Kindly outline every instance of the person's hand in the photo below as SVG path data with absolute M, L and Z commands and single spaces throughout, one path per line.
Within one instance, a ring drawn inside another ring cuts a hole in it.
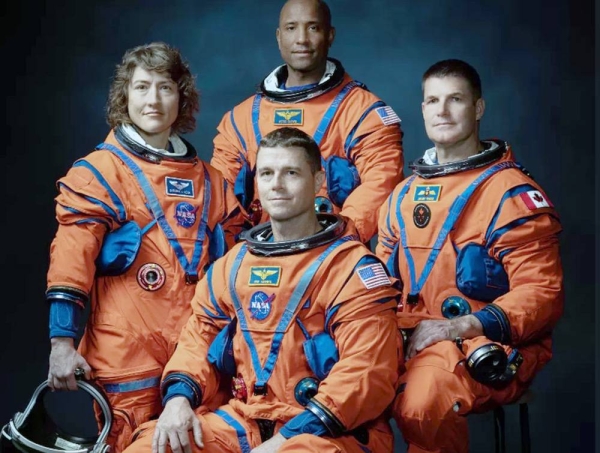
M 165 453 L 167 449 L 167 442 L 174 453 L 192 453 L 192 448 L 190 442 L 190 438 L 189 431 L 192 430 L 195 444 L 200 448 L 205 448 L 202 439 L 202 434 L 200 422 L 190 405 L 189 401 L 184 396 L 171 398 L 165 406 L 163 411 L 159 418 L 156 426 L 152 443 L 152 449 L 153 453 Z
M 56 337 L 51 339 L 51 351 L 49 359 L 48 386 L 53 390 L 77 390 L 78 388 L 75 376 L 75 370 L 80 367 L 84 372 L 85 379 L 91 379 L 91 369 L 87 361 L 75 350 L 73 339 L 68 337 Z
M 459 338 L 474 338 L 472 337 L 483 335 L 483 329 L 479 320 L 475 317 L 471 315 L 467 315 L 449 320 L 422 320 L 415 329 L 410 338 L 406 354 L 406 359 L 408 360 L 427 347 L 439 342 L 447 340 L 453 341 Z
M 253 449 L 252 449 L 250 453 L 276 453 L 282 445 L 287 439 L 278 433 L 270 439 Z

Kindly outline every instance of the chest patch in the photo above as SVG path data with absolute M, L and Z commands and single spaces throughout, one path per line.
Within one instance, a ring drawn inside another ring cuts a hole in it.
M 194 185 L 192 180 L 183 179 L 171 177 L 166 177 L 165 180 L 166 196 L 177 196 L 191 198 L 195 198 L 194 189 Z
M 182 202 L 176 205 L 175 212 L 175 218 L 178 225 L 186 228 L 190 228 L 195 224 L 197 215 L 198 207 L 195 207 L 191 204 L 186 202 Z
M 252 266 L 250 270 L 249 286 L 272 286 L 277 287 L 280 283 L 281 271 L 281 267 L 277 266 L 271 267 L 260 267 Z
M 298 126 L 303 126 L 303 109 L 294 108 L 296 109 L 276 109 L 274 112 L 274 125 L 281 126 L 289 125 Z
M 442 185 L 416 185 L 414 193 L 413 201 L 418 202 L 435 202 L 439 201 Z
M 256 320 L 261 321 L 265 319 L 270 315 L 272 308 L 272 303 L 275 298 L 274 292 L 270 297 L 264 292 L 258 291 L 253 293 L 250 300 L 249 310 L 251 314 L 251 318 Z
M 413 211 L 413 220 L 415 225 L 419 228 L 425 228 L 429 223 L 431 219 L 431 210 L 427 205 L 423 203 L 418 203 L 415 207 Z

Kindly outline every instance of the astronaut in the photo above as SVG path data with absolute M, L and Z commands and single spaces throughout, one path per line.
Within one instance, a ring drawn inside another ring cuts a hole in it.
M 392 452 L 393 440 L 388 421 L 382 414 L 394 397 L 397 380 L 398 335 L 395 312 L 399 293 L 384 266 L 357 238 L 356 231 L 338 215 L 314 213 L 313 198 L 324 180 L 318 147 L 312 138 L 297 128 L 286 127 L 272 131 L 261 140 L 257 160 L 257 186 L 260 199 L 271 220 L 246 232 L 245 239 L 211 267 L 199 284 L 192 302 L 193 314 L 182 332 L 177 349 L 164 370 L 161 387 L 165 408 L 153 430 L 153 421 L 142 428 L 126 453 L 150 451 L 164 453 L 168 445 L 173 451 L 232 452 Z M 222 385 L 231 382 L 232 397 L 226 405 L 209 412 L 194 411 Z
M 177 50 L 163 43 L 153 43 L 128 50 L 116 70 L 109 94 L 107 120 L 112 129 L 105 140 L 92 153 L 76 161 L 65 177 L 59 179 L 56 210 L 58 229 L 52 244 L 46 296 L 50 306 L 50 333 L 49 386 L 56 390 L 76 390 L 74 371 L 82 367 L 87 379 L 93 376 L 109 397 L 115 423 L 107 441 L 113 452 L 121 452 L 136 426 L 161 413 L 159 383 L 163 368 L 174 351 L 180 330 L 191 313 L 190 303 L 196 283 L 210 262 L 223 254 L 241 230 L 243 219 L 235 196 L 218 171 L 199 160 L 193 147 L 178 134 L 195 129 L 194 113 L 198 111 L 198 93 L 188 66 Z M 76 351 L 75 346 L 82 311 L 89 305 L 90 310 L 85 332 Z
M 393 414 L 411 452 L 468 453 L 467 413 L 484 411 L 515 400 L 530 386 L 534 377 L 551 358 L 551 333 L 563 310 L 563 279 L 557 234 L 562 230 L 557 214 L 545 192 L 515 160 L 510 146 L 501 140 L 479 140 L 478 126 L 485 108 L 479 75 L 473 67 L 461 60 L 444 60 L 433 65 L 424 73 L 422 110 L 427 134 L 435 146 L 410 166 L 414 174 L 398 185 L 382 208 L 379 221 L 379 236 L 376 253 L 403 283 L 401 307 L 398 314 L 398 324 L 406 342 L 406 371 L 400 379 L 399 393 L 393 405 Z
M 278 67 L 263 80 L 257 93 L 226 113 L 219 124 L 211 162 L 235 188 L 236 195 L 254 224 L 267 219 L 255 194 L 254 178 L 257 146 L 262 136 L 275 129 L 286 126 L 296 127 L 311 135 L 320 147 L 322 167 L 326 174 L 326 181 L 317 194 L 315 205 L 316 211 L 339 213 L 353 221 L 362 241 L 366 242 L 376 233 L 378 209 L 402 177 L 403 163 L 400 119 L 391 107 L 367 90 L 366 86 L 350 77 L 339 61 L 328 57 L 328 51 L 334 40 L 336 28 L 332 27 L 330 10 L 325 2 L 317 0 L 288 0 L 281 10 L 276 37 L 284 65 Z

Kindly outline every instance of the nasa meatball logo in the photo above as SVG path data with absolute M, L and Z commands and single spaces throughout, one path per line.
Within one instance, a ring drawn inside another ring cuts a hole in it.
M 195 207 L 191 204 L 186 202 L 182 202 L 176 205 L 175 212 L 175 218 L 178 225 L 186 228 L 190 228 L 195 224 L 196 220 L 196 213 L 199 207 Z
M 413 211 L 413 216 L 414 224 L 419 228 L 423 228 L 427 226 L 430 221 L 431 217 L 431 210 L 427 205 L 423 203 L 418 203 L 415 207 Z
M 265 292 L 259 291 L 254 293 L 251 297 L 250 301 L 249 310 L 251 314 L 251 318 L 256 320 L 261 321 L 267 318 L 271 312 L 272 304 L 275 297 L 275 293 L 270 296 L 268 296 Z

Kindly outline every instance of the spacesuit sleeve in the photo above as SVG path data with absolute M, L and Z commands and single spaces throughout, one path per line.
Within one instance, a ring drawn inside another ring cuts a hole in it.
M 51 299 L 60 293 L 66 297 L 62 297 L 83 306 L 91 289 L 95 274 L 95 260 L 100 250 L 105 234 L 116 227 L 120 219 L 125 218 L 125 207 L 115 190 L 107 179 L 87 161 L 81 160 L 57 183 L 60 192 L 56 198 L 56 216 L 59 226 L 50 248 L 50 264 L 47 277 L 48 283 L 47 297 Z
M 388 277 L 381 263 L 372 256 L 372 261 L 358 264 L 348 276 L 347 258 L 341 259 L 339 265 L 329 269 L 330 275 L 347 276 L 340 291 L 335 295 L 326 312 L 326 325 L 335 342 L 339 352 L 339 360 L 332 368 L 328 376 L 320 383 L 318 392 L 305 407 L 323 420 L 332 436 L 355 428 L 381 415 L 394 398 L 398 374 L 398 334 L 395 314 L 399 293 L 395 286 L 395 280 Z
M 223 202 L 224 206 L 223 211 L 223 217 L 220 223 L 222 228 L 223 228 L 225 241 L 227 246 L 225 250 L 230 250 L 238 241 L 241 233 L 246 225 L 246 219 L 243 213 L 243 210 L 236 197 L 233 191 L 233 186 L 226 180 L 222 178 L 223 196 Z
M 217 392 L 219 383 L 217 373 L 214 366 L 210 364 L 207 357 L 209 348 L 215 337 L 231 319 L 226 313 L 226 309 L 222 304 L 220 296 L 226 289 L 226 279 L 222 279 L 225 257 L 215 262 L 208 273 L 201 279 L 197 286 L 191 303 L 193 312 L 191 316 L 181 332 L 176 350 L 164 368 L 161 389 L 163 397 L 168 393 L 169 386 L 178 383 L 185 383 L 193 392 L 194 398 L 191 406 L 195 407 L 214 396 Z
M 556 214 L 551 206 L 538 207 L 530 203 L 528 191 L 507 200 L 502 206 L 496 230 L 492 235 L 492 243 L 488 253 L 501 262 L 508 276 L 510 290 L 475 315 L 482 323 L 485 335 L 496 341 L 517 346 L 537 339 L 549 333 L 563 313 L 563 274 L 559 250 L 558 233 L 562 230 Z
M 398 277 L 396 270 L 397 264 L 391 261 L 393 251 L 397 244 L 400 240 L 396 218 L 395 207 L 395 200 L 397 199 L 398 191 L 396 188 L 388 197 L 381 207 L 379 212 L 378 223 L 378 238 L 376 248 L 376 254 L 386 266 L 388 270 L 393 276 Z
M 402 132 L 399 119 L 393 123 L 381 118 L 381 110 L 390 107 L 381 107 L 371 110 L 355 127 L 350 142 L 346 144 L 347 150 L 358 171 L 360 179 L 360 184 L 348 197 L 345 201 L 340 214 L 352 219 L 359 233 L 362 242 L 366 242 L 376 234 L 378 214 L 380 208 L 394 188 L 403 178 L 403 165 Z
M 246 143 L 235 122 L 233 109 L 225 114 L 217 128 L 217 134 L 212 142 L 214 146 L 212 159 L 210 163 L 219 171 L 232 187 L 239 172 L 242 166 L 240 154 L 246 154 Z

